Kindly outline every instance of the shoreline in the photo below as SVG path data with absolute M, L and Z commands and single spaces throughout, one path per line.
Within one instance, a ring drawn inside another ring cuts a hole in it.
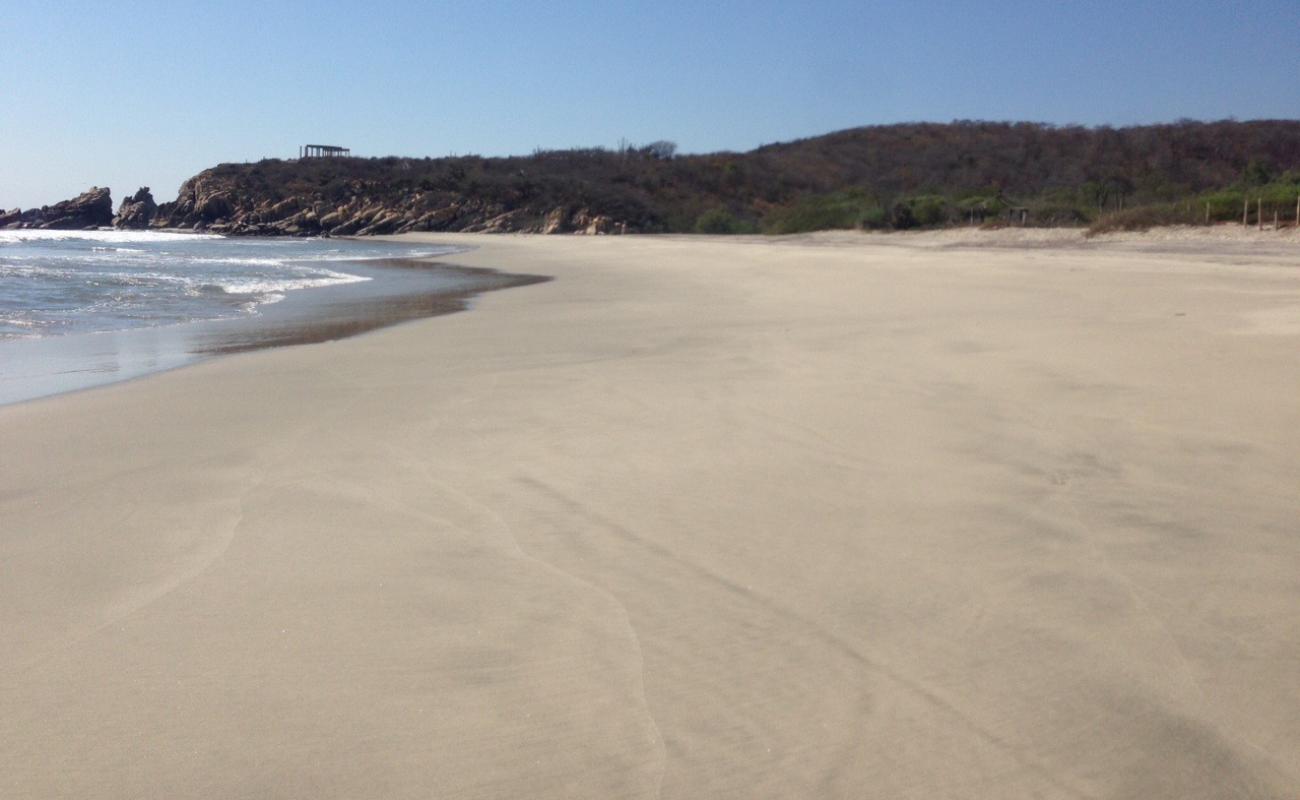
M 280 302 L 261 307 L 256 314 L 244 317 L 192 321 L 175 324 L 0 341 L 0 353 L 7 367 L 0 374 L 0 406 L 92 389 L 190 366 L 213 358 L 260 349 L 316 343 L 353 336 L 420 318 L 465 311 L 477 294 L 541 282 L 546 277 L 505 273 L 491 269 L 467 269 L 444 264 L 441 256 L 330 261 L 331 265 L 365 276 L 366 281 L 292 291 Z
M 992 247 L 921 236 L 899 245 L 832 233 L 768 242 L 702 237 L 547 237 L 432 234 L 401 239 L 478 246 L 441 260 L 459 268 L 499 267 L 555 280 L 477 298 L 474 310 L 305 347 L 276 347 L 84 392 L 0 407 L 0 764 L 3 797 L 696 797 L 990 796 L 1005 797 L 1283 798 L 1300 788 L 1300 730 L 1289 710 L 1300 687 L 1295 512 L 1300 475 L 1300 262 L 1294 249 L 1216 244 Z

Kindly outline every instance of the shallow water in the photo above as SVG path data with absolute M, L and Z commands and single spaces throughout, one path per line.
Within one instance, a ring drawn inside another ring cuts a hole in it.
M 76 333 L 115 331 L 252 315 L 296 291 L 370 280 L 343 265 L 343 261 L 399 257 L 423 257 L 449 252 L 450 248 L 316 239 L 232 239 L 214 235 L 139 231 L 78 231 L 0 230 L 0 339 L 26 338 Z
M 535 282 L 538 278 L 439 265 L 423 259 L 459 250 L 455 247 L 346 240 L 236 239 L 195 235 L 106 231 L 82 232 L 0 231 L 0 315 L 9 327 L 0 329 L 0 405 L 141 377 L 223 354 L 336 339 L 413 319 L 460 310 L 476 292 Z

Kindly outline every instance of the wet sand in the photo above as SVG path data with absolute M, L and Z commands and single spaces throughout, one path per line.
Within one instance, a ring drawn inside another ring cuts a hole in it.
M 543 281 L 545 277 L 509 274 L 489 269 L 470 269 L 442 264 L 433 259 L 390 258 L 359 261 L 338 260 L 336 266 L 365 277 L 367 281 L 289 292 L 283 301 L 261 307 L 256 314 L 243 317 L 123 330 L 0 341 L 0 405 L 91 388 L 191 365 L 215 356 L 281 346 L 317 343 L 352 336 L 407 321 L 464 310 L 476 294 Z
M 479 249 L 442 260 L 556 279 L 477 298 L 474 310 L 320 344 L 248 352 L 135 381 L 0 409 L 0 797 L 633 798 L 1292 798 L 1300 791 L 1300 359 L 1300 250 L 1295 239 L 1029 239 L 1018 233 L 884 237 L 838 234 L 772 240 L 645 237 L 430 237 Z

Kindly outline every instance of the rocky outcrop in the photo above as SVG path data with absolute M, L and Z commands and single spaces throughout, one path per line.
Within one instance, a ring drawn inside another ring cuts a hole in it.
M 133 196 L 123 199 L 117 214 L 112 221 L 112 225 L 117 228 L 136 229 L 143 229 L 148 228 L 156 213 L 158 207 L 148 187 L 141 187 Z
M 614 233 L 626 233 L 626 225 L 616 221 L 607 215 L 593 213 L 588 209 L 584 208 L 574 214 L 569 221 L 569 225 L 574 232 L 589 235 L 602 235 Z
M 361 179 L 322 181 L 316 183 L 258 180 L 253 166 L 223 165 L 186 180 L 174 202 L 159 205 L 147 224 L 154 228 L 197 230 L 233 235 L 366 236 L 420 231 L 511 232 L 601 234 L 626 232 L 634 227 L 610 213 L 598 213 L 589 207 L 549 207 L 523 197 L 488 200 L 461 190 L 438 186 L 396 186 L 387 181 Z M 134 228 L 146 214 L 129 209 L 125 200 L 117 225 Z
M 554 234 L 564 232 L 564 227 L 568 217 L 567 210 L 562 208 L 556 208 L 547 213 L 543 221 L 540 232 L 544 234 Z
M 177 199 L 168 206 L 166 214 L 155 215 L 154 225 L 161 227 L 182 227 L 199 228 L 227 222 L 234 208 L 228 182 L 212 178 L 205 172 L 186 181 L 180 188 Z
M 425 231 L 568 233 L 598 234 L 627 232 L 627 225 L 608 216 L 556 207 L 544 214 L 468 198 L 451 198 L 440 204 L 418 195 L 395 201 L 360 194 L 342 203 L 332 204 L 310 196 L 257 200 L 220 188 L 201 184 L 187 187 L 174 205 L 161 207 L 152 224 L 156 227 L 202 230 L 235 235 L 363 236 Z
M 15 209 L 0 215 L 0 227 L 15 228 L 32 228 L 74 230 L 92 229 L 110 225 L 113 219 L 111 195 L 109 188 L 93 187 L 77 197 L 51 205 L 25 211 Z
M 447 231 L 497 233 L 518 232 L 553 234 L 568 233 L 595 235 L 628 233 L 628 223 L 585 209 L 554 208 L 544 214 L 466 198 L 449 199 L 440 205 L 417 197 L 395 202 L 362 195 L 334 205 L 310 196 L 257 200 L 226 191 L 205 191 L 209 186 L 183 193 L 175 204 L 162 204 L 152 219 L 151 227 L 195 230 L 234 235 L 362 236 L 403 233 L 413 231 Z

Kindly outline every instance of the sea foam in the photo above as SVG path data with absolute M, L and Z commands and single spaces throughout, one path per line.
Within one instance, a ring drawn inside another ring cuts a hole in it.
M 227 237 L 218 234 L 106 229 L 84 230 L 16 229 L 0 230 L 0 243 L 11 242 L 46 241 L 76 241 L 119 243 L 136 242 L 150 243 L 168 241 L 192 241 L 222 239 Z
M 282 301 L 293 292 L 367 281 L 372 278 L 348 270 L 349 262 L 398 257 L 424 257 L 449 252 L 450 248 L 402 246 L 390 243 L 346 242 L 324 239 L 252 239 L 172 232 L 96 230 L 90 231 L 0 230 L 0 338 L 23 338 L 70 333 L 114 330 L 256 314 L 261 307 Z

